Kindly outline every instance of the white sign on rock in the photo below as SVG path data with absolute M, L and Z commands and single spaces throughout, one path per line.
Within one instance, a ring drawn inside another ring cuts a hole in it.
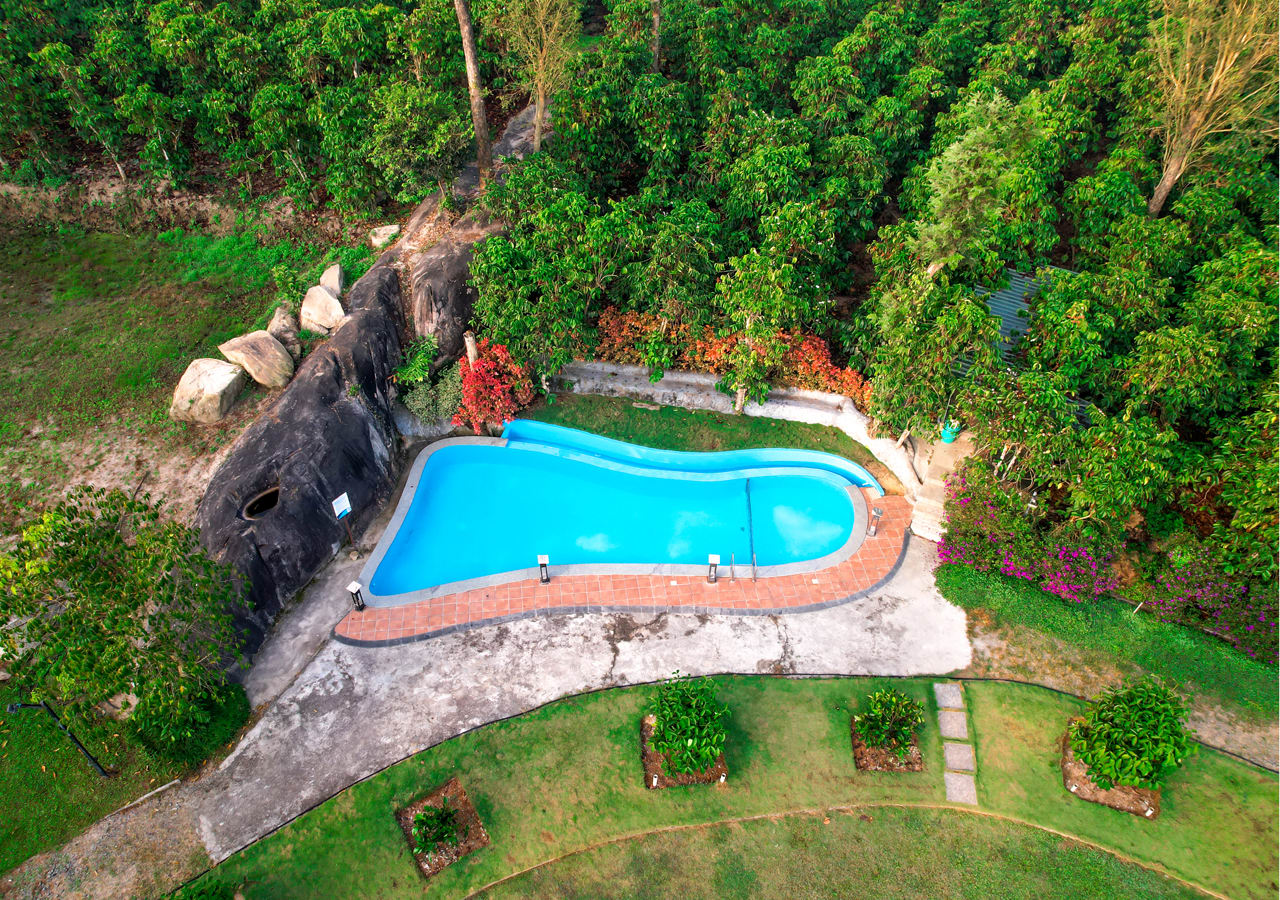
M 349 498 L 348 493 L 344 492 L 332 501 L 333 510 L 336 518 L 340 520 L 351 513 L 352 507 Z

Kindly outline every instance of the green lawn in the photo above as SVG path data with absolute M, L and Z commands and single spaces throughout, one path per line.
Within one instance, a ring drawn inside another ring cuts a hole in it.
M 0 687 L 0 872 L 5 872 L 37 853 L 58 847 L 93 822 L 174 777 L 175 767 L 157 762 L 130 748 L 107 728 L 76 734 L 108 770 L 118 770 L 109 778 L 103 780 L 43 711 L 26 709 L 14 714 L 5 712 L 8 703 L 25 699 L 6 684 Z
M 1121 602 L 1105 598 L 1083 604 L 1065 603 L 1027 582 L 979 572 L 965 566 L 943 565 L 936 570 L 936 584 L 945 598 L 966 609 L 984 609 L 999 623 L 1025 626 L 1053 636 L 1075 646 L 1160 675 L 1191 695 L 1210 697 L 1243 715 L 1272 719 L 1280 709 L 1276 669 L 1250 659 L 1222 641 L 1189 628 L 1164 623 Z
M 945 810 L 881 808 L 858 814 L 755 820 L 688 831 L 660 833 L 570 856 L 508 881 L 483 895 L 492 898 L 548 898 L 652 900 L 794 900 L 798 898 L 972 898 L 976 900 L 1047 898 L 1112 900 L 1119 897 L 1200 898 L 1200 892 L 1141 867 L 1033 828 L 997 819 Z
M 704 452 L 763 447 L 790 447 L 816 450 L 842 456 L 866 467 L 889 493 L 902 494 L 903 488 L 899 480 L 862 445 L 834 427 L 742 415 L 731 415 L 663 406 L 653 409 L 650 404 L 637 404 L 631 400 L 591 395 L 557 394 L 553 403 L 542 402 L 520 414 L 524 417 L 588 431 L 612 438 L 655 448 Z
M 926 772 L 893 776 L 857 772 L 852 765 L 847 718 L 860 697 L 886 683 L 880 679 L 720 678 L 733 717 L 727 754 L 729 783 L 652 792 L 643 789 L 638 749 L 638 721 L 651 688 L 621 689 L 573 698 L 441 744 L 351 788 L 215 869 L 208 878 L 225 885 L 242 885 L 245 898 L 420 897 L 422 886 L 392 812 L 455 773 L 460 776 L 485 822 L 494 843 L 432 879 L 432 895 L 461 896 L 544 862 L 594 845 L 671 826 L 709 823 L 749 816 L 866 804 L 873 820 L 884 812 L 874 804 L 942 804 L 939 739 L 933 726 L 922 733 Z M 1174 789 L 1200 801 L 1195 815 L 1182 814 L 1175 799 L 1169 814 L 1157 822 L 1118 821 L 1116 812 L 1067 797 L 1053 768 L 1052 743 L 1074 702 L 1039 689 L 986 685 L 975 688 L 980 767 L 993 760 L 981 783 L 985 804 L 1029 823 L 1055 827 L 1127 851 L 1139 860 L 1162 864 L 1192 880 L 1245 897 L 1264 895 L 1275 870 L 1276 778 L 1208 751 L 1196 759 Z M 931 814 L 975 835 L 993 835 L 971 851 L 990 860 L 982 878 L 1033 884 L 1027 879 L 1057 877 L 1028 867 L 1015 851 L 1033 840 L 1014 828 L 968 825 L 968 813 Z M 1137 876 L 1127 867 L 1088 860 L 1062 884 L 1092 872 L 1115 880 L 1098 889 L 1118 897 Z M 754 863 L 783 896 L 805 896 L 805 881 L 788 882 L 776 851 Z M 939 864 L 926 844 L 900 846 L 908 871 L 928 871 Z M 935 720 L 929 680 L 898 680 L 893 684 L 924 701 L 931 722 Z M 930 834 L 929 817 L 889 819 L 885 825 Z M 893 878 L 893 870 L 870 866 L 867 878 Z M 1016 719 L 1017 729 L 997 725 L 1002 708 Z M 693 831 L 661 840 L 701 840 Z M 1231 841 L 1223 841 L 1222 830 L 1237 830 Z M 644 856 L 647 841 L 631 845 Z M 1026 743 L 1028 733 L 1045 744 Z
M 67 467 L 64 444 L 112 422 L 201 450 L 217 439 L 218 431 L 175 424 L 166 417 L 172 391 L 189 361 L 199 356 L 218 356 L 216 345 L 253 326 L 263 327 L 275 294 L 273 267 L 296 276 L 302 288 L 317 279 L 323 262 L 332 255 L 343 259 L 355 275 L 368 266 L 369 248 L 329 248 L 272 240 L 247 231 L 219 237 L 178 230 L 153 237 L 0 224 L 0 395 L 6 399 L 0 414 L 0 534 L 22 519 L 21 509 L 60 489 Z

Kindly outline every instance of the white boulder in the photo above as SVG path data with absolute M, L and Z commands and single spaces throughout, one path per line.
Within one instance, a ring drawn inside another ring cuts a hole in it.
M 270 322 L 267 327 L 267 332 L 285 347 L 295 363 L 300 360 L 302 348 L 298 333 L 299 329 L 298 320 L 286 306 L 282 305 L 276 308 Z
M 215 424 L 227 415 L 246 383 L 247 377 L 245 370 L 237 365 L 219 359 L 204 358 L 191 361 L 175 389 L 169 413 L 173 419 L 201 424 Z
M 372 247 L 376 249 L 383 247 L 387 244 L 400 233 L 400 226 L 393 224 L 375 228 L 370 232 L 369 237 Z
M 280 388 L 285 386 L 293 376 L 294 362 L 287 349 L 271 334 L 265 329 L 242 335 L 220 345 L 218 349 L 229 361 L 244 368 L 257 383 L 270 388 Z
M 344 315 L 344 311 L 336 294 L 326 286 L 316 285 L 308 290 L 302 305 L 300 320 L 302 329 L 327 335 L 340 322 Z
M 320 279 L 320 285 L 328 288 L 336 295 L 340 297 L 345 287 L 345 274 L 340 263 L 336 263 L 325 269 Z

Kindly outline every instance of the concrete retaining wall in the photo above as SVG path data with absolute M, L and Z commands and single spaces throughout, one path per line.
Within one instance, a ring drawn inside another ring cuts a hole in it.
M 564 367 L 552 382 L 558 389 L 576 393 L 623 397 L 666 405 L 728 413 L 733 413 L 733 399 L 715 389 L 716 377 L 705 373 L 669 372 L 658 382 L 652 382 L 646 367 L 598 362 L 574 362 Z M 771 391 L 764 404 L 747 403 L 744 414 L 836 427 L 866 448 L 902 482 L 908 500 L 914 503 L 921 483 L 909 454 L 891 440 L 870 436 L 868 417 L 856 409 L 851 400 L 843 395 L 785 388 Z

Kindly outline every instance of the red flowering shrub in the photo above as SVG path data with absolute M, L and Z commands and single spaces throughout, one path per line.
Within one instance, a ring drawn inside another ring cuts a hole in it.
M 490 344 L 485 338 L 477 342 L 478 358 L 473 367 L 465 356 L 460 361 L 462 384 L 462 402 L 452 421 L 454 425 L 468 425 L 478 434 L 482 434 L 485 425 L 490 422 L 508 422 L 521 409 L 531 403 L 534 397 L 534 388 L 527 370 L 513 361 L 506 347 L 500 344 Z
M 768 375 L 778 385 L 840 394 L 850 397 L 858 408 L 866 410 L 870 397 L 870 383 L 857 371 L 836 365 L 826 342 L 817 336 L 797 331 L 782 331 L 773 338 L 774 342 L 787 347 Z M 598 322 L 599 341 L 594 352 L 595 359 L 622 364 L 646 364 L 646 349 L 663 326 L 662 318 L 654 314 L 620 310 L 610 307 L 601 312 Z M 674 368 L 704 372 L 720 376 L 729 372 L 734 354 L 742 352 L 740 335 L 718 335 L 709 327 L 696 328 L 667 322 L 665 341 L 674 347 Z

